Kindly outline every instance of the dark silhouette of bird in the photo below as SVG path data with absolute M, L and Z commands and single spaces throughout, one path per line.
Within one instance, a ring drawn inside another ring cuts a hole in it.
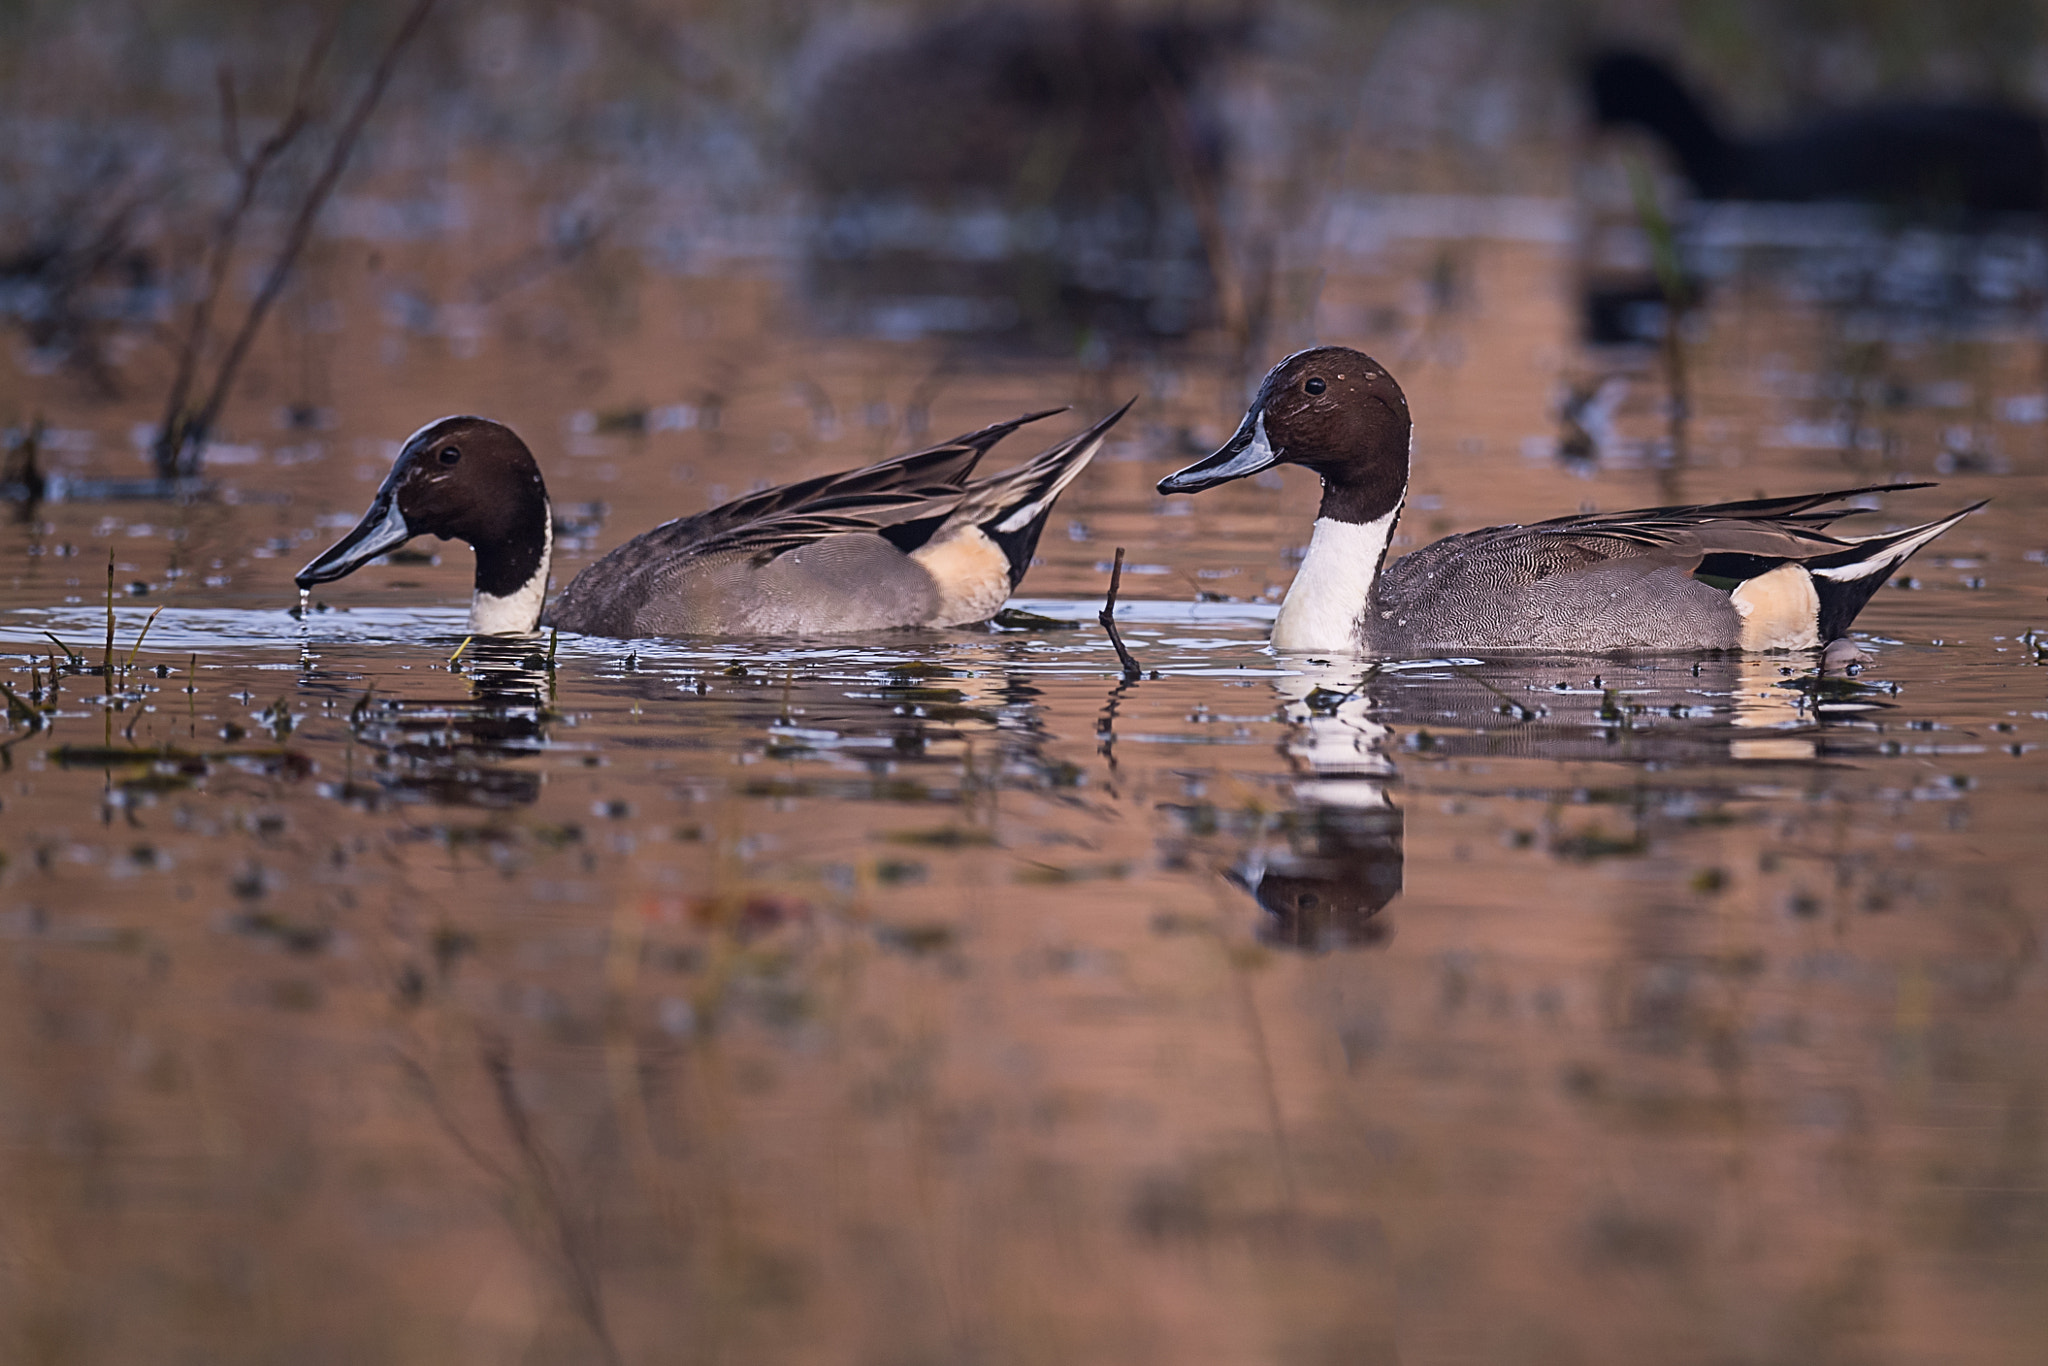
M 1639 126 L 1666 143 L 1699 196 L 1709 199 L 1872 202 L 1916 213 L 1990 213 L 2042 209 L 2048 202 L 2048 140 L 2040 117 L 2010 106 L 1976 102 L 1887 102 L 1822 114 L 1775 132 L 1742 137 L 1726 131 L 1708 104 L 1687 87 L 1666 63 L 1638 52 L 1610 51 L 1595 57 L 1586 71 L 1594 115 L 1601 126 Z

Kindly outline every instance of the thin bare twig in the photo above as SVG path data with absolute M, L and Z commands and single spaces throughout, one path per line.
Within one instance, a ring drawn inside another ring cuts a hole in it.
M 1115 551 L 1112 573 L 1104 607 L 1098 614 L 1098 619 L 1106 631 L 1119 659 L 1126 683 L 1138 681 L 1142 675 L 1141 667 L 1124 643 L 1114 620 L 1114 611 L 1119 590 L 1125 551 L 1120 545 Z
M 239 169 L 244 165 L 241 148 L 238 107 L 231 68 L 224 62 L 216 72 L 222 110 L 222 152 L 228 164 Z
M 1233 955 L 1230 960 L 1232 974 L 1239 998 L 1240 1010 L 1259 1075 L 1269 1127 L 1274 1145 L 1287 1215 L 1292 1217 L 1299 1209 L 1299 1192 L 1294 1160 L 1285 1122 L 1276 1074 L 1247 964 Z
M 517 1092 L 509 1046 L 503 1038 L 491 1035 L 479 1042 L 478 1059 L 490 1083 L 500 1118 L 525 1170 L 525 1180 L 547 1220 L 554 1242 L 553 1255 L 561 1264 L 575 1308 L 597 1339 L 605 1361 L 617 1364 L 622 1359 L 604 1316 L 599 1282 L 585 1234 L 567 1208 L 554 1163 L 534 1129 L 530 1114 Z M 391 1056 L 411 1077 L 440 1127 L 467 1160 L 493 1182 L 512 1192 L 521 1184 L 519 1172 L 498 1160 L 471 1138 L 450 1112 L 429 1069 L 402 1049 L 394 1049 Z
M 106 612 L 106 629 L 104 661 L 102 671 L 103 675 L 108 681 L 107 690 L 110 695 L 114 691 L 113 646 L 115 618 L 114 604 L 115 554 L 110 546 L 107 561 Z
M 439 1125 L 466 1159 L 493 1181 L 509 1188 L 514 1180 L 514 1174 L 472 1141 L 448 1111 L 433 1077 L 425 1066 L 400 1049 L 392 1049 L 392 1055 L 397 1064 L 409 1074 Z
M 601 1285 L 588 1237 L 570 1211 L 552 1160 L 532 1127 L 531 1118 L 517 1092 L 508 1045 L 499 1037 L 484 1042 L 479 1057 L 489 1077 L 507 1132 L 525 1162 L 532 1183 L 552 1223 L 557 1247 L 577 1310 L 599 1344 L 607 1361 L 616 1364 L 622 1360 L 609 1328 L 602 1303 Z
M 311 123 L 313 83 L 337 32 L 344 9 L 337 5 L 302 62 L 289 109 L 272 132 L 250 155 L 243 151 L 238 100 L 232 71 L 223 65 L 218 74 L 222 113 L 222 153 L 240 177 L 236 198 L 222 216 L 209 252 L 205 286 L 196 302 L 180 349 L 154 456 L 160 478 L 171 478 L 190 471 L 180 467 L 195 463 L 207 433 L 187 407 L 212 327 L 213 315 L 228 275 L 243 224 L 269 171 Z
M 119 162 L 93 173 L 77 201 L 60 205 L 40 234 L 46 242 L 18 266 L 35 279 L 41 298 L 35 310 L 16 319 L 33 347 L 64 355 L 65 363 L 88 380 L 102 397 L 115 398 L 122 390 L 107 356 L 103 338 L 108 324 L 94 307 L 87 294 L 135 245 L 134 224 L 147 202 L 147 191 L 123 191 L 113 182 L 120 172 Z M 102 214 L 98 209 L 109 202 L 112 210 Z
M 317 217 L 344 172 L 365 125 L 379 103 L 399 61 L 432 10 L 436 0 L 417 0 L 386 45 L 365 87 L 337 132 L 321 171 L 305 193 L 283 243 L 219 365 L 206 401 L 187 417 L 183 408 L 192 380 L 185 378 L 183 393 L 174 385 L 173 400 L 157 449 L 159 469 L 166 477 L 195 472 L 200 450 L 210 434 L 258 331 L 295 267 Z M 293 108 L 272 138 L 244 165 L 244 191 L 231 215 L 232 231 L 217 242 L 216 265 L 223 279 L 234 240 L 262 172 L 252 180 L 250 173 L 282 152 L 281 136 L 296 137 L 311 113 L 304 95 L 331 38 L 331 29 L 321 37 L 301 74 L 301 88 Z M 202 301 L 208 319 L 219 287 L 210 272 L 208 294 Z M 188 337 L 195 374 L 198 342 Z M 195 335 L 203 341 L 204 323 L 195 323 Z

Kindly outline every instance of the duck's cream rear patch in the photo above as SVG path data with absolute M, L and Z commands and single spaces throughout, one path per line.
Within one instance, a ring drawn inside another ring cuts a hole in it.
M 1009 561 L 1001 549 L 978 527 L 970 525 L 917 549 L 911 556 L 931 575 L 939 588 L 940 606 L 928 625 L 939 626 L 962 624 L 985 620 L 997 612 L 1010 595 Z
M 1802 565 L 1788 563 L 1739 585 L 1731 595 L 1732 603 L 1742 620 L 1740 643 L 1743 649 L 1753 651 L 1806 648 L 1818 645 L 1819 600 L 1810 575 Z

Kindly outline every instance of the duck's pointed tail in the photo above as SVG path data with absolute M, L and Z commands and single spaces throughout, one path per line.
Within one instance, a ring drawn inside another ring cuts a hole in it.
M 827 494 L 836 495 L 872 487 L 899 487 L 923 484 L 963 484 L 979 462 L 1000 441 L 1024 425 L 1067 411 L 1062 407 L 1035 411 L 961 435 L 921 450 L 901 455 L 857 470 L 826 477 L 822 483 Z
M 1015 469 L 970 484 L 948 522 L 953 527 L 975 526 L 1001 549 L 1008 562 L 1010 585 L 1014 590 L 1028 568 L 1046 520 L 1057 497 L 1092 460 L 1110 430 L 1137 400 L 1133 399 L 1086 430 L 1062 442 Z M 945 539 L 944 529 L 933 540 Z
M 1881 586 L 1915 553 L 1989 501 L 1982 500 L 1940 519 L 1909 528 L 1854 539 L 1845 550 L 1804 561 L 1820 601 L 1819 631 L 1822 642 L 1843 638 L 1857 614 Z

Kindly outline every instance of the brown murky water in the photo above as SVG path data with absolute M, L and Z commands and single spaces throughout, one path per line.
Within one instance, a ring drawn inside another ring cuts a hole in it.
M 0 531 L 0 681 L 41 706 L 63 647 L 102 660 L 106 554 L 115 556 L 117 685 L 67 668 L 40 725 L 18 711 L 0 760 L 0 1356 L 10 1361 L 1395 1362 L 2019 1362 L 2048 1358 L 2048 984 L 2044 984 L 2048 434 L 2043 344 L 2024 310 L 1844 296 L 1840 246 L 1794 249 L 1732 219 L 1717 289 L 1688 342 L 1695 407 L 1684 460 L 1666 460 L 1655 356 L 1582 347 L 1568 201 L 1358 196 L 1334 215 L 1316 307 L 1269 350 L 1317 337 L 1366 345 L 1403 379 L 1420 422 L 1409 537 L 1572 510 L 1935 477 L 1941 490 L 1889 496 L 1871 526 L 1993 498 L 1862 614 L 1875 657 L 1855 680 L 1816 680 L 1809 659 L 1424 661 L 1377 671 L 1273 656 L 1262 636 L 1314 502 L 1298 473 L 1167 503 L 1152 483 L 1228 432 L 1243 392 L 1218 344 L 1046 362 L 928 337 L 821 335 L 776 261 L 679 265 L 621 249 L 464 312 L 479 248 L 325 237 L 192 502 L 54 501 Z M 295 620 L 289 574 L 359 514 L 401 436 L 443 411 L 490 412 L 528 433 L 573 530 L 558 577 L 662 517 L 1057 401 L 1086 417 L 1137 392 L 1139 407 L 1055 514 L 1021 605 L 1070 624 L 810 642 L 598 642 L 457 650 L 469 564 L 460 546 L 357 574 Z M 6 403 L 50 417 L 55 471 L 75 480 L 139 473 L 128 432 L 150 403 L 92 403 L 19 357 L 0 371 Z M 1859 236 L 1866 283 L 1952 282 L 1997 248 Z M 1093 616 L 1114 546 L 1128 547 L 1127 637 L 1151 674 L 1125 685 Z M 1558 456 L 1560 393 L 1591 396 L 1582 454 Z M 302 398 L 321 410 L 296 429 L 269 414 Z

